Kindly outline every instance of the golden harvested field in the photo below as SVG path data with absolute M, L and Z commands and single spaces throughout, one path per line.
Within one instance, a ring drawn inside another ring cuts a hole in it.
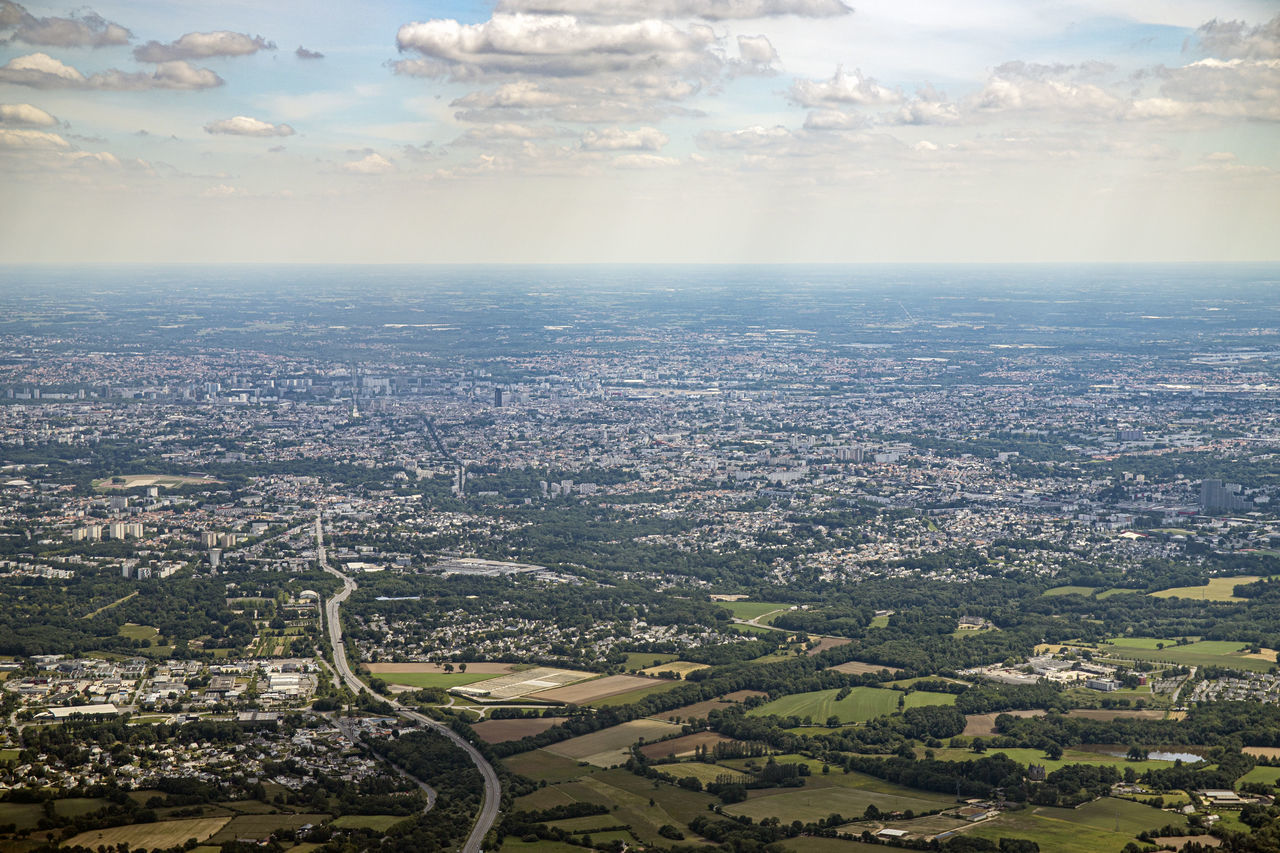
M 902 671 L 898 668 L 855 661 L 850 661 L 829 668 L 847 674 L 856 674 L 877 673 L 885 669 L 891 673 L 898 673 Z
M 81 833 L 64 842 L 64 846 L 80 846 L 95 849 L 101 845 L 111 846 L 123 843 L 132 848 L 160 849 L 183 845 L 190 837 L 202 842 L 214 835 L 230 821 L 229 817 L 220 817 L 156 822 L 92 830 Z
M 999 713 L 990 713 L 986 714 L 976 714 L 966 715 L 966 726 L 962 734 L 968 736 L 987 736 L 996 734 L 995 721 Z M 1016 717 L 1023 717 L 1042 716 L 1046 713 L 1042 710 L 1015 710 L 1001 713 L 1006 713 Z
M 674 672 L 678 673 L 683 677 L 692 672 L 703 669 L 709 668 L 709 665 L 677 660 L 647 668 L 640 671 L 642 675 L 653 676 L 658 676 L 662 673 L 667 672 Z
M 734 741 L 733 739 L 713 732 L 700 732 L 640 747 L 640 752 L 650 760 L 668 758 L 673 756 L 679 758 L 694 755 L 697 748 L 704 745 L 709 749 L 717 743 Z
M 524 737 L 540 733 L 553 726 L 562 722 L 565 718 L 553 718 L 542 718 L 486 720 L 473 724 L 472 728 L 480 738 L 488 743 L 494 743 L 517 740 Z
M 1262 758 L 1280 758 L 1280 747 L 1253 747 L 1251 746 L 1242 748 L 1242 752 L 1249 755 Z
M 375 663 L 367 664 L 369 671 L 374 674 L 397 673 L 425 673 L 442 674 L 446 672 L 443 664 L 422 662 L 411 662 L 409 663 Z M 466 673 L 495 674 L 507 674 L 513 672 L 515 664 L 483 662 L 466 662 Z M 452 672 L 458 672 L 460 664 L 453 664 Z
M 658 721 L 645 719 L 635 720 L 545 747 L 546 752 L 573 760 L 584 761 L 600 767 L 607 767 L 625 762 L 630 753 L 630 746 L 642 738 L 652 740 L 678 733 L 681 727 Z
M 568 686 L 545 689 L 540 692 L 526 694 L 529 699 L 570 704 L 582 704 L 654 685 L 655 679 L 629 675 L 612 675 Z

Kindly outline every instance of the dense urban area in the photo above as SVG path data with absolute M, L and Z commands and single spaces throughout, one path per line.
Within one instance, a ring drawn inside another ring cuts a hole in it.
M 0 849 L 19 851 L 531 851 L 1037 851 L 1280 851 L 1280 315 L 1274 267 L 950 267 L 946 268 L 225 268 L 5 269 L 0 283 Z

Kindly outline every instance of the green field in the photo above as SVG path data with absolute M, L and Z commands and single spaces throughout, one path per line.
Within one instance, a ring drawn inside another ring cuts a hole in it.
M 728 767 L 697 761 L 685 761 L 680 763 L 670 764 L 653 765 L 655 769 L 679 779 L 689 777 L 697 778 L 704 784 L 714 783 L 719 776 L 731 776 L 733 781 L 743 781 L 749 778 L 747 774 Z
M 839 690 L 833 689 L 785 696 L 748 711 L 748 715 L 755 716 L 769 715 L 810 717 L 814 723 L 823 724 L 833 715 L 843 723 L 864 722 L 898 710 L 899 699 L 905 695 L 905 708 L 931 705 L 954 704 L 956 696 L 919 690 L 908 694 L 893 690 L 869 687 L 855 687 L 844 700 L 836 701 Z
M 0 824 L 14 823 L 19 830 L 35 828 L 44 815 L 42 803 L 0 803 Z M 62 817 L 74 818 L 102 808 L 109 804 L 107 800 L 95 798 L 69 798 L 54 801 L 55 814 Z
M 785 611 L 794 605 L 787 603 L 744 601 L 736 601 L 732 602 L 715 602 L 720 606 L 729 609 L 736 618 L 747 620 L 754 620 L 773 611 Z M 766 624 L 770 620 L 763 620 Z
M 879 616 L 874 616 L 869 624 L 869 628 L 883 628 L 888 626 L 890 617 L 886 615 Z
M 1231 641 L 1199 641 L 1186 645 L 1176 646 L 1173 640 L 1160 640 L 1144 637 L 1122 637 L 1097 647 L 1097 653 L 1103 656 L 1189 666 L 1219 666 L 1267 673 L 1275 665 L 1267 660 L 1246 657 L 1239 652 L 1248 650 L 1247 644 Z M 1166 645 L 1162 650 L 1155 647 L 1160 641 Z
M 345 815 L 334 820 L 331 825 L 337 828 L 365 828 L 381 832 L 385 832 L 391 827 L 400 822 L 411 819 L 411 817 L 391 815 Z
M 1128 761 L 1125 757 L 1071 748 L 1065 749 L 1061 758 L 1057 760 L 1049 760 L 1043 751 L 1029 748 L 1010 748 L 990 749 L 981 756 L 969 750 L 945 748 L 934 750 L 935 758 L 946 761 L 967 761 L 982 757 L 1004 754 L 1010 759 L 1023 765 L 1036 764 L 1044 765 L 1049 773 L 1070 764 L 1112 765 L 1123 771 L 1124 767 L 1130 767 L 1140 774 L 1151 769 L 1166 769 L 1174 766 L 1174 762 L 1160 760 Z
M 751 798 L 744 802 L 724 807 L 725 813 L 737 816 L 747 816 L 756 821 L 771 817 L 787 822 L 798 820 L 812 822 L 837 814 L 851 818 L 860 817 L 869 805 L 874 804 L 882 811 L 908 810 L 927 811 L 954 804 L 954 797 L 902 788 L 899 792 L 893 793 L 841 786 L 819 787 L 807 785 L 801 789 L 771 789 L 767 795 Z
M 159 632 L 157 628 L 147 625 L 139 625 L 132 623 L 126 623 L 120 627 L 118 634 L 132 640 L 134 639 L 148 641 L 157 636 Z
M 1172 588 L 1152 593 L 1152 597 L 1167 598 L 1173 597 L 1198 599 L 1212 601 L 1238 602 L 1246 600 L 1233 595 L 1234 586 L 1252 583 L 1261 579 L 1259 576 L 1234 576 L 1228 577 L 1211 578 L 1206 586 Z
M 978 824 L 965 834 L 996 841 L 1002 837 L 1017 837 L 1035 840 L 1043 850 L 1064 853 L 1096 853 L 1100 851 L 1118 851 L 1143 830 L 1158 828 L 1168 824 L 1182 824 L 1185 820 L 1176 815 L 1134 802 L 1112 798 L 1104 798 L 1073 809 L 1042 807 L 1007 813 L 998 818 Z
M 1116 595 L 1129 594 L 1141 594 L 1142 590 L 1115 587 L 1105 590 L 1096 594 L 1095 598 L 1099 600 L 1104 600 Z
M 248 814 L 234 817 L 208 840 L 212 844 L 220 844 L 242 838 L 265 839 L 277 829 L 295 829 L 308 824 L 319 824 L 329 820 L 330 814 Z
M 1075 595 L 1091 596 L 1096 592 L 1096 588 L 1076 585 L 1067 585 L 1048 589 L 1042 593 L 1042 597 L 1051 597 L 1076 594 Z
M 667 653 L 635 652 L 626 653 L 626 660 L 624 664 L 624 669 L 629 672 L 672 661 L 677 659 L 678 655 Z
M 1270 785 L 1277 785 L 1280 781 L 1280 767 L 1256 766 L 1237 781 L 1237 783 L 1261 782 Z
M 382 673 L 370 676 L 383 679 L 386 683 L 422 688 L 432 687 L 445 689 L 456 686 L 460 686 L 498 677 L 498 673 L 459 673 L 410 672 L 408 673 Z
M 594 768 L 581 766 L 578 761 L 549 753 L 542 749 L 511 756 L 503 760 L 503 764 L 512 771 L 535 780 L 553 783 L 572 780 L 591 772 Z

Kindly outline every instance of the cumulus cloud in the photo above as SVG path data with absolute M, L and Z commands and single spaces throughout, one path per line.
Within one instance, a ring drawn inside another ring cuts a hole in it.
M 796 80 L 789 93 L 792 100 L 802 106 L 812 108 L 839 108 L 843 106 L 873 106 L 898 104 L 903 98 L 900 92 L 881 85 L 873 78 L 865 77 L 858 68 L 851 75 L 842 69 L 838 69 L 829 80 Z
M 498 13 L 567 14 L 583 17 L 626 19 L 649 18 L 702 18 L 708 20 L 724 20 L 787 16 L 823 18 L 850 14 L 853 10 L 838 0 L 500 0 L 497 7 Z
M 156 63 L 169 61 L 215 57 L 251 55 L 261 50 L 274 50 L 277 46 L 261 37 L 228 31 L 215 31 L 204 33 L 194 32 L 185 34 L 175 41 L 167 43 L 151 41 L 134 49 L 134 57 L 139 61 Z
M 1197 29 L 1196 34 L 1201 48 L 1212 55 L 1223 58 L 1254 59 L 1280 58 L 1280 14 L 1265 23 L 1252 27 L 1242 21 L 1225 21 L 1211 20 Z
M 770 148 L 782 141 L 790 141 L 793 137 L 793 132 L 782 126 L 767 127 L 756 125 L 734 131 L 721 132 L 707 131 L 700 134 L 697 139 L 700 146 L 711 149 L 734 150 Z
M 273 124 L 254 118 L 246 116 L 236 116 L 231 118 L 215 121 L 206 125 L 204 129 L 207 133 L 259 137 L 279 137 L 295 135 L 294 129 L 288 124 Z
M 476 79 L 500 75 L 541 75 L 561 77 L 667 69 L 690 72 L 700 68 L 711 70 L 719 65 L 719 60 L 709 49 L 717 42 L 713 31 L 706 25 L 691 25 L 686 31 L 658 19 L 614 24 L 589 23 L 569 15 L 495 14 L 491 19 L 477 24 L 460 24 L 457 20 L 437 20 L 403 25 L 396 36 L 400 51 L 420 54 L 424 59 L 395 62 L 395 71 L 404 74 L 436 77 L 448 75 L 456 79 Z
M 189 90 L 210 88 L 222 85 L 224 81 L 212 70 L 195 67 L 183 61 L 171 61 L 158 64 L 154 72 L 127 72 L 111 69 L 87 77 L 75 68 L 43 53 L 36 53 L 14 58 L 0 68 L 0 82 L 46 89 L 60 88 L 113 90 L 118 91 L 158 89 Z
M 43 110 L 28 104 L 0 104 L 0 123 L 7 125 L 52 126 L 57 124 L 57 119 Z
M 323 59 L 324 55 L 322 52 L 310 50 L 300 45 L 299 45 L 295 52 L 295 56 L 299 59 L 309 60 L 312 59 Z
M 559 133 L 552 127 L 530 126 L 517 123 L 503 122 L 496 122 L 471 128 L 453 144 L 489 144 L 498 142 L 524 141 L 555 136 Z
M 570 99 L 563 93 L 549 91 L 539 87 L 537 83 L 525 80 L 502 85 L 495 90 L 486 92 L 472 92 L 451 102 L 450 106 L 468 109 L 533 109 L 557 106 L 567 103 Z
M 866 117 L 835 110 L 819 110 L 811 112 L 807 115 L 803 125 L 804 129 L 817 131 L 848 130 L 855 129 L 867 126 L 869 122 Z
M 102 47 L 128 44 L 133 35 L 127 28 L 107 20 L 90 11 L 70 17 L 37 17 L 32 15 L 22 6 L 9 0 L 0 0 L 0 29 L 13 30 L 11 39 L 33 45 L 60 47 Z
M 1108 91 L 1098 84 L 1081 80 L 1091 73 L 1072 65 L 1045 65 L 1016 62 L 1010 62 L 997 67 L 977 98 L 977 108 L 987 111 L 1059 111 L 1099 117 L 1115 117 L 1124 113 L 1126 100 Z
M 360 175 L 381 175 L 395 170 L 394 164 L 375 152 L 371 152 L 361 159 L 347 162 L 343 164 L 342 168 L 349 173 Z
M 619 168 L 642 169 L 664 168 L 679 165 L 680 161 L 676 158 L 647 153 L 622 154 L 612 160 L 612 165 Z
M 0 148 L 13 149 L 42 149 L 49 150 L 68 149 L 72 146 L 58 134 L 41 131 L 26 129 L 11 129 L 0 127 Z
M 669 142 L 669 137 L 664 133 L 652 127 L 644 127 L 633 130 L 618 128 L 609 128 L 599 131 L 588 131 L 583 135 L 581 143 L 584 150 L 600 151 L 609 150 L 618 151 L 622 150 L 658 152 Z
M 746 62 L 759 65 L 769 65 L 779 58 L 774 46 L 765 35 L 747 36 L 739 35 L 737 39 L 740 58 Z

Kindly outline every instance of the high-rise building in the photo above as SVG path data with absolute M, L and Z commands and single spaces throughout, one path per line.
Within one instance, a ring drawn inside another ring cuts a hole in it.
M 1242 488 L 1239 484 L 1225 483 L 1219 479 L 1204 479 L 1201 486 L 1200 501 L 1201 510 L 1206 512 L 1217 510 L 1235 511 L 1252 509 L 1252 503 L 1240 495 Z
M 503 389 L 499 387 L 494 387 L 494 407 L 503 407 L 504 403 L 503 398 Z

